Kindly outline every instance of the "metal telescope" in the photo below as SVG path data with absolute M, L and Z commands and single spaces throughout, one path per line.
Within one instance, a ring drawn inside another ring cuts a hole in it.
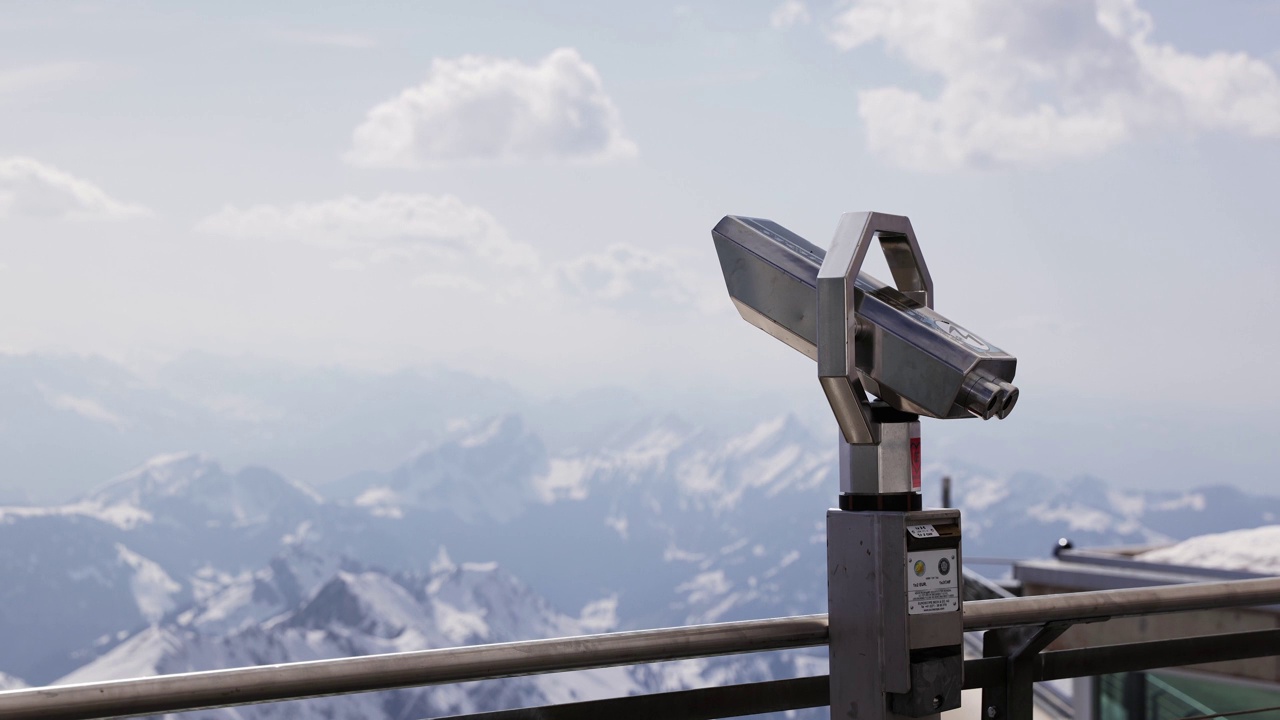
M 920 416 L 944 419 L 1007 417 L 1020 394 L 1012 384 L 1017 359 L 933 310 L 933 283 L 908 218 L 880 213 L 844 213 L 829 248 L 825 252 L 773 221 L 737 216 L 723 217 L 712 233 L 729 293 L 742 318 L 816 361 L 820 382 L 839 425 L 840 508 L 827 511 L 827 532 L 831 718 L 873 720 L 938 717 L 939 712 L 959 707 L 963 680 L 960 512 L 953 509 L 923 510 L 921 498 Z M 872 242 L 878 241 L 889 265 L 894 287 L 860 271 Z
M 821 382 L 847 441 L 856 444 L 874 443 L 864 413 L 855 413 L 856 404 L 866 404 L 864 389 L 898 410 L 934 418 L 1007 417 L 1018 400 L 1018 389 L 1012 385 L 1017 359 L 933 310 L 933 284 L 908 218 L 880 213 L 847 213 L 842 217 L 830 250 L 825 252 L 798 235 L 769 220 L 727 216 L 712 231 L 729 294 L 743 318 L 818 362 Z M 872 238 L 880 242 L 898 288 L 891 287 L 860 270 Z

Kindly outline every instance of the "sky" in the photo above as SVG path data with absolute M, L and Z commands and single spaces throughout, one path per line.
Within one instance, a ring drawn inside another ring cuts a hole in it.
M 591 385 L 618 385 L 688 404 L 812 409 L 822 403 L 812 362 L 738 319 L 725 293 L 708 231 L 726 213 L 771 218 L 825 247 L 841 213 L 866 209 L 910 216 L 936 285 L 936 309 L 1017 355 L 1022 403 L 1007 421 L 928 423 L 924 432 L 940 453 L 994 468 L 1111 475 L 1145 486 L 1224 482 L 1280 493 L 1280 376 L 1275 373 L 1280 165 L 1280 7 L 1263 0 L 1139 2 L 1131 0 L 860 0 L 837 2 L 769 1 L 682 4 L 434 2 L 384 4 L 83 2 L 4 3 L 0 15 L 0 352 L 98 354 L 143 367 L 196 351 L 384 371 L 435 364 L 490 375 L 548 395 Z

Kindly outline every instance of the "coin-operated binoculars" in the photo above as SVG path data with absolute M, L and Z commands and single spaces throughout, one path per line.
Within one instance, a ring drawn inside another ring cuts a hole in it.
M 727 215 L 712 232 L 730 296 L 744 319 L 818 362 L 818 378 L 839 424 L 840 508 L 828 511 L 827 526 L 832 719 L 877 720 L 900 717 L 928 717 L 959 706 L 963 678 L 960 522 L 958 509 L 922 510 L 919 416 L 943 419 L 1007 417 L 1018 399 L 1015 358 L 933 310 L 933 284 L 907 217 L 878 213 L 846 213 L 841 219 L 832 244 L 826 252 L 772 221 Z M 878 239 L 896 287 L 859 272 L 869 247 Z

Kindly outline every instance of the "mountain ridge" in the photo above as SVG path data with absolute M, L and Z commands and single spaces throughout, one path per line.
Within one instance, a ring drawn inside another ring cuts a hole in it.
M 318 579 L 355 571 L 436 575 L 448 568 L 507 572 L 580 627 L 627 629 L 823 612 L 825 605 L 824 515 L 835 498 L 834 448 L 793 417 L 777 416 L 745 432 L 721 435 L 669 417 L 633 424 L 596 449 L 550 450 L 521 418 L 503 414 L 461 425 L 391 470 L 362 474 L 336 498 L 261 467 L 228 470 L 208 455 L 178 454 L 156 458 L 64 506 L 0 507 L 0 608 L 43 608 L 38 616 L 0 611 L 0 632 L 15 642 L 0 648 L 0 670 L 39 684 L 64 676 L 150 627 L 169 628 L 136 641 L 138 652 L 162 649 L 190 634 L 226 639 L 248 631 L 274 632 L 276 617 L 297 612 Z M 1186 491 L 1139 491 L 1085 476 L 1061 481 L 1030 473 L 1000 475 L 935 463 L 925 467 L 927 493 L 944 473 L 953 475 L 954 495 L 964 514 L 966 554 L 1008 557 L 1044 555 L 1064 535 L 1081 547 L 1105 544 L 1160 544 L 1187 536 L 1273 522 L 1280 513 L 1280 500 L 1216 486 Z M 450 637 L 459 642 L 486 641 L 479 625 L 463 623 Z M 385 486 L 403 494 L 361 503 L 366 492 Z M 456 616 L 440 604 L 438 623 Z M 350 578 L 332 593 L 360 584 Z

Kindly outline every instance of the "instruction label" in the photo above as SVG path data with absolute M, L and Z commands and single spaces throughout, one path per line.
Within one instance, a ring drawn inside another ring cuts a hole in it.
M 959 611 L 959 592 L 957 552 L 954 548 L 909 552 L 907 556 L 908 611 L 910 615 Z
M 925 525 L 912 525 L 907 527 L 909 534 L 918 539 L 939 537 L 939 534 L 934 525 L 923 524 Z

